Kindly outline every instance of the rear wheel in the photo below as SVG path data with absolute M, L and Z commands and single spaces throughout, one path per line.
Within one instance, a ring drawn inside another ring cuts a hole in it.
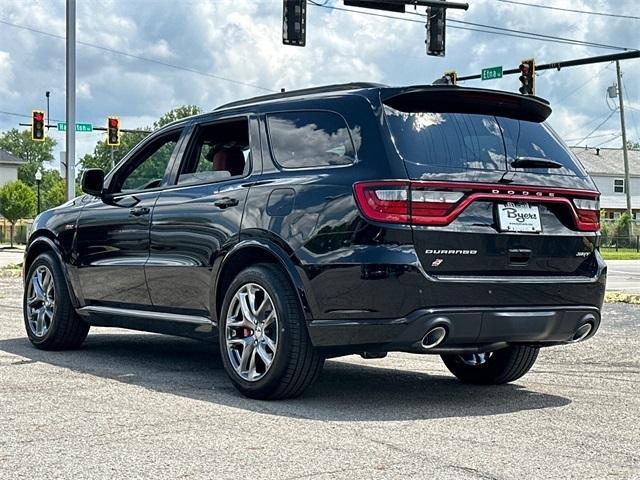
M 442 359 L 449 370 L 462 382 L 474 384 L 502 384 L 514 381 L 526 374 L 534 364 L 538 356 L 539 348 L 529 346 L 519 345 L 492 352 L 456 355 L 442 355 Z
M 324 360 L 311 343 L 296 294 L 287 277 L 278 267 L 271 264 L 259 264 L 242 271 L 227 289 L 219 322 L 220 349 L 225 370 L 238 390 L 247 396 L 260 399 L 279 399 L 297 397 L 319 376 Z
M 45 252 L 36 258 L 29 269 L 26 278 L 23 300 L 23 309 L 25 325 L 28 337 L 32 344 L 38 348 L 48 350 L 62 350 L 78 348 L 87 336 L 89 329 L 89 325 L 81 320 L 73 308 L 64 275 L 57 260 L 54 256 Z

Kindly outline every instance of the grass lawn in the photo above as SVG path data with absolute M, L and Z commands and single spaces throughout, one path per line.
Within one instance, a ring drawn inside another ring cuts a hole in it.
M 614 249 L 609 249 L 605 248 L 601 250 L 601 254 L 605 260 L 640 260 L 640 252 L 637 252 L 636 249 L 629 249 L 621 248 L 617 251 Z

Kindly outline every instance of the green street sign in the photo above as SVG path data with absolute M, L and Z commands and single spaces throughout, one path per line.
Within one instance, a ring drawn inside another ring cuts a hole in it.
M 495 79 L 502 78 L 503 74 L 503 71 L 502 66 L 495 66 L 497 67 L 492 67 L 484 69 L 482 69 L 481 74 L 481 80 L 490 80 Z
M 76 129 L 75 127 L 76 132 L 92 132 L 93 130 L 93 125 L 90 123 L 76 123 Z M 60 131 L 64 132 L 67 130 L 66 126 L 66 122 L 58 122 L 57 125 L 57 130 Z

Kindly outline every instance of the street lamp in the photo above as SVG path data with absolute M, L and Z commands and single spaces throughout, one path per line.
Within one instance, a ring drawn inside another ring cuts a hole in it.
M 38 169 L 35 174 L 35 178 L 37 186 L 37 212 L 39 215 L 41 208 L 41 200 L 40 187 L 42 179 L 42 173 L 41 168 L 38 168 Z

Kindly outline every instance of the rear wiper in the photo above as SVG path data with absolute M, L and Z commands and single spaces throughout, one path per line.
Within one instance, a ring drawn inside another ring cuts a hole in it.
M 534 157 L 517 157 L 516 160 L 512 161 L 511 166 L 515 168 L 562 168 L 563 165 L 555 161 L 542 158 Z

